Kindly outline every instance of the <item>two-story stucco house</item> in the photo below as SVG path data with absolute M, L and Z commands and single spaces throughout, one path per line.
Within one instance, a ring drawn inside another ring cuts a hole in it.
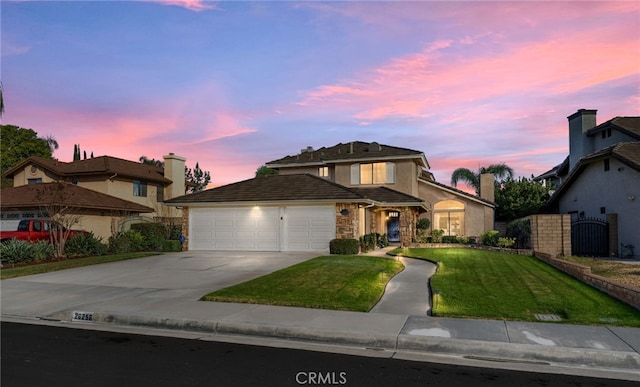
M 316 150 L 309 147 L 297 154 L 266 163 L 267 167 L 278 170 L 277 176 L 260 177 L 169 200 L 167 204 L 181 206 L 184 212 L 183 233 L 188 236 L 188 248 L 194 250 L 218 249 L 229 250 L 328 250 L 329 240 L 336 238 L 356 238 L 369 233 L 386 234 L 391 243 L 409 245 L 416 236 L 416 222 L 419 217 L 428 217 L 432 222 L 432 228 L 445 230 L 445 235 L 477 236 L 493 228 L 494 216 L 493 198 L 484 199 L 436 182 L 429 170 L 429 165 L 423 152 L 414 150 L 366 142 L 350 142 Z M 486 180 L 487 194 L 492 195 L 493 180 Z
M 179 218 L 183 215 L 178 209 L 160 204 L 165 200 L 185 194 L 185 158 L 172 154 L 164 156 L 164 168 L 108 156 L 103 156 L 70 162 L 65 162 L 37 157 L 29 157 L 6 172 L 5 176 L 13 179 L 14 187 L 2 190 L 2 199 L 1 203 L 3 228 L 13 228 L 21 218 L 39 216 L 44 204 L 52 201 L 51 195 L 56 191 L 57 201 L 64 200 L 82 217 L 76 227 L 91 231 L 97 236 L 107 238 L 117 231 L 123 230 L 129 223 L 157 218 Z M 56 183 L 56 190 L 48 189 Z
M 551 178 L 560 183 L 549 201 L 550 207 L 560 213 L 571 214 L 573 220 L 588 218 L 598 218 L 609 221 L 609 255 L 629 255 L 631 250 L 621 251 L 622 246 L 635 245 L 635 256 L 640 255 L 640 117 L 616 117 L 598 125 L 596 123 L 596 110 L 582 109 L 568 117 L 570 154 L 557 170 L 544 178 Z

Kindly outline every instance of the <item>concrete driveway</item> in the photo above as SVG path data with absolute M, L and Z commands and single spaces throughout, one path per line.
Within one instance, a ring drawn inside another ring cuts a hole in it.
M 136 305 L 163 300 L 170 303 L 188 300 L 197 300 L 206 293 L 246 281 L 321 255 L 319 253 L 299 252 L 241 252 L 187 251 L 189 252 L 172 253 L 136 259 L 5 280 L 1 282 L 2 314 L 26 317 L 40 317 L 52 315 L 61 310 L 80 309 L 84 306 L 99 303 L 116 303 L 127 300 L 127 304 Z

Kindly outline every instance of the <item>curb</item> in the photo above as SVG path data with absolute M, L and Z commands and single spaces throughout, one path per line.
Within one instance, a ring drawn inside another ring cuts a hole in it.
M 384 349 L 394 351 L 425 352 L 432 354 L 456 355 L 471 358 L 488 358 L 492 360 L 505 361 L 552 363 L 581 366 L 622 369 L 640 371 L 640 354 L 635 352 L 580 348 L 558 347 L 514 343 L 418 336 L 399 333 L 389 334 L 376 334 L 362 330 L 354 331 L 310 328 L 258 323 L 164 318 L 153 316 L 124 315 L 98 312 L 93 314 L 93 322 L 82 322 L 78 324 L 107 324 L 123 326 L 143 327 L 220 335 L 228 335 L 257 337 L 343 346 L 354 346 L 375 349 Z M 71 322 L 71 311 L 61 311 L 45 319 Z

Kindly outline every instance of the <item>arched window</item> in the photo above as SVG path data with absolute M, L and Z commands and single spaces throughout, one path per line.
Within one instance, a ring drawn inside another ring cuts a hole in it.
M 464 235 L 465 225 L 464 223 L 465 219 L 465 204 L 462 202 L 454 200 L 444 200 L 434 204 L 433 224 L 432 228 L 444 230 L 444 235 Z

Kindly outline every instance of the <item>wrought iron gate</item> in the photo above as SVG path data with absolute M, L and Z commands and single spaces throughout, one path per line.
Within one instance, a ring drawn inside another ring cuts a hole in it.
M 571 237 L 572 255 L 581 256 L 595 256 L 606 257 L 609 253 L 608 223 L 604 220 L 596 218 L 581 218 L 571 222 Z

